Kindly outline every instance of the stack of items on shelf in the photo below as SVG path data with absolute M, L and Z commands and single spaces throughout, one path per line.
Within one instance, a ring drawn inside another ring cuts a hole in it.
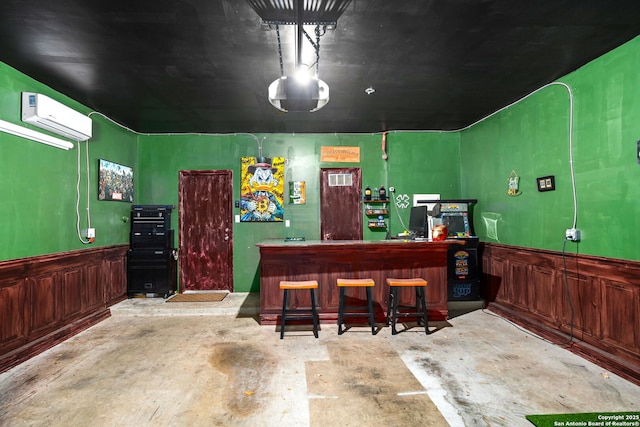
M 368 227 L 373 230 L 375 229 L 386 230 L 387 226 L 386 219 L 389 213 L 387 206 L 388 199 L 384 186 L 381 186 L 380 189 L 376 188 L 372 191 L 370 187 L 367 185 L 364 191 L 365 215 L 368 217 L 367 222 Z

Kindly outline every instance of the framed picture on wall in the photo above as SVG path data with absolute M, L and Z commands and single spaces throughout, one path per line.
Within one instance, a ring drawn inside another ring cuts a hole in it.
M 111 201 L 120 201 L 133 203 L 133 168 L 102 159 L 99 159 L 98 178 L 98 200 Z
M 284 157 L 269 158 L 265 157 L 241 157 L 241 209 L 240 222 L 282 222 L 284 214 Z

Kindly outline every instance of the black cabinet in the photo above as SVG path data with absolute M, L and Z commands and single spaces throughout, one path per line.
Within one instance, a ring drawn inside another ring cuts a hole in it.
M 174 250 L 168 250 L 147 251 L 135 250 L 129 250 L 127 256 L 128 269 L 127 274 L 128 286 L 127 290 L 129 295 L 142 294 L 156 294 L 161 295 L 165 298 L 177 291 L 177 262 L 174 256 Z
M 176 252 L 173 247 L 173 231 L 171 227 L 171 212 L 174 207 L 173 205 L 133 205 L 131 213 L 130 249 L 127 254 L 127 292 L 129 296 L 139 294 L 150 295 L 161 295 L 165 298 L 177 291 L 177 269 Z

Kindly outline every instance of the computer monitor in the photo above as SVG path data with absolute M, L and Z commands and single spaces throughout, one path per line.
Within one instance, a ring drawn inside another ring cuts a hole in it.
M 418 237 L 428 237 L 428 229 L 427 206 L 425 205 L 421 206 L 416 206 L 412 207 L 410 212 L 409 231 L 413 233 Z

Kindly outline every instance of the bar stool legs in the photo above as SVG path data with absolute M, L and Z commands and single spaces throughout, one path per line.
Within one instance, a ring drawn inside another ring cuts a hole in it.
M 318 338 L 318 317 L 315 300 L 315 294 L 314 290 L 318 288 L 318 282 L 314 280 L 308 281 L 280 281 L 280 289 L 283 290 L 283 302 L 281 320 L 280 339 L 284 339 L 284 332 L 287 319 L 288 320 L 312 319 L 313 323 L 313 331 L 315 338 Z M 293 290 L 304 290 L 307 289 L 310 291 L 311 305 L 311 310 L 301 309 L 287 309 L 288 299 L 288 291 Z
M 405 279 L 387 278 L 386 280 L 389 287 L 389 294 L 386 325 L 388 326 L 391 322 L 392 331 L 392 335 L 396 335 L 398 332 L 396 328 L 397 321 L 399 317 L 416 317 L 418 326 L 424 323 L 425 333 L 429 335 L 428 322 L 428 313 L 426 301 L 426 291 L 427 281 L 420 278 Z M 410 311 L 400 311 L 399 306 L 399 290 L 403 287 L 412 287 L 415 291 L 415 307 L 409 307 Z
M 375 329 L 376 331 L 373 309 L 373 299 L 371 290 L 375 283 L 372 279 L 345 279 L 337 278 L 337 285 L 340 289 L 338 316 L 338 334 L 342 335 L 344 331 L 342 328 L 345 317 L 357 317 L 368 316 L 369 325 L 371 326 L 372 335 L 375 335 Z M 367 313 L 345 313 L 345 305 L 344 301 L 345 297 L 345 287 L 365 287 L 367 302 Z

